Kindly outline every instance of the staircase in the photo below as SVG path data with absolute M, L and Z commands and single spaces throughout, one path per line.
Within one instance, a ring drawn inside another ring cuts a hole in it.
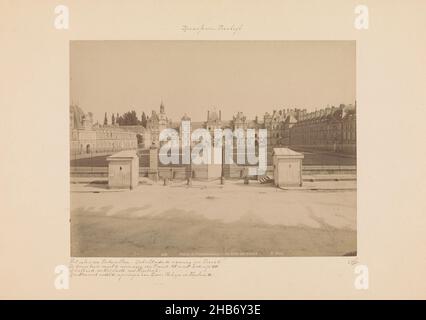
M 273 182 L 273 178 L 269 177 L 271 176 L 266 175 L 266 176 L 261 177 L 257 180 L 262 184 L 271 183 Z

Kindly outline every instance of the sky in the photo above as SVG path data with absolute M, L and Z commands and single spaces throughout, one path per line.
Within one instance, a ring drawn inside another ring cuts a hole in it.
M 168 117 L 178 122 L 186 112 L 193 121 L 205 121 L 208 110 L 222 110 L 222 119 L 229 120 L 240 110 L 250 119 L 254 119 L 257 114 L 261 120 L 265 112 L 296 107 L 312 111 L 329 106 L 355 103 L 356 83 L 356 48 L 355 41 L 70 41 L 70 103 L 78 104 L 85 112 L 92 112 L 96 121 L 102 123 L 106 111 L 110 122 L 111 113 L 123 113 L 130 110 L 135 110 L 140 118 L 142 111 L 149 115 L 152 109 L 158 111 L 162 100 Z

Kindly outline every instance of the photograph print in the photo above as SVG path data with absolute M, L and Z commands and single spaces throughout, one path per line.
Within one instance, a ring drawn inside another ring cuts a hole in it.
M 70 91 L 69 112 L 71 257 L 280 257 L 357 256 L 356 41 L 70 41 Z

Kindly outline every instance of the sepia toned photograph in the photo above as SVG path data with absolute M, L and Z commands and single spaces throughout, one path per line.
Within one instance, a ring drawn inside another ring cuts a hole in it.
M 357 246 L 356 41 L 70 41 L 70 103 L 69 107 L 70 211 L 71 257 L 288 257 L 357 256 Z
M 338 1 L 153 1 L 0 1 L 1 71 L 2 136 L 0 255 L 0 301 L 13 299 L 66 301 L 106 300 L 105 309 L 111 315 L 114 299 L 120 300 L 119 314 L 128 300 L 144 302 L 137 307 L 144 317 L 161 318 L 185 316 L 195 318 L 246 316 L 265 319 L 284 310 L 296 300 L 404 300 L 425 298 L 426 150 L 418 146 L 425 134 L 426 102 L 426 42 L 419 41 L 425 23 L 426 1 Z

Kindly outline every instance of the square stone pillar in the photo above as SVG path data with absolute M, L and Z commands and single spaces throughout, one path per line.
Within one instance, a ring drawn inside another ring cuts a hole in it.
M 138 184 L 139 180 L 139 159 L 135 151 L 130 150 L 128 151 L 122 151 L 112 155 L 107 158 L 108 164 L 108 188 L 119 188 L 121 189 L 126 188 L 134 189 Z
M 154 145 L 152 145 L 149 150 L 149 163 L 148 178 L 154 181 L 158 181 L 158 148 Z
M 302 187 L 302 162 L 304 155 L 287 148 L 273 148 L 274 184 L 278 187 Z

